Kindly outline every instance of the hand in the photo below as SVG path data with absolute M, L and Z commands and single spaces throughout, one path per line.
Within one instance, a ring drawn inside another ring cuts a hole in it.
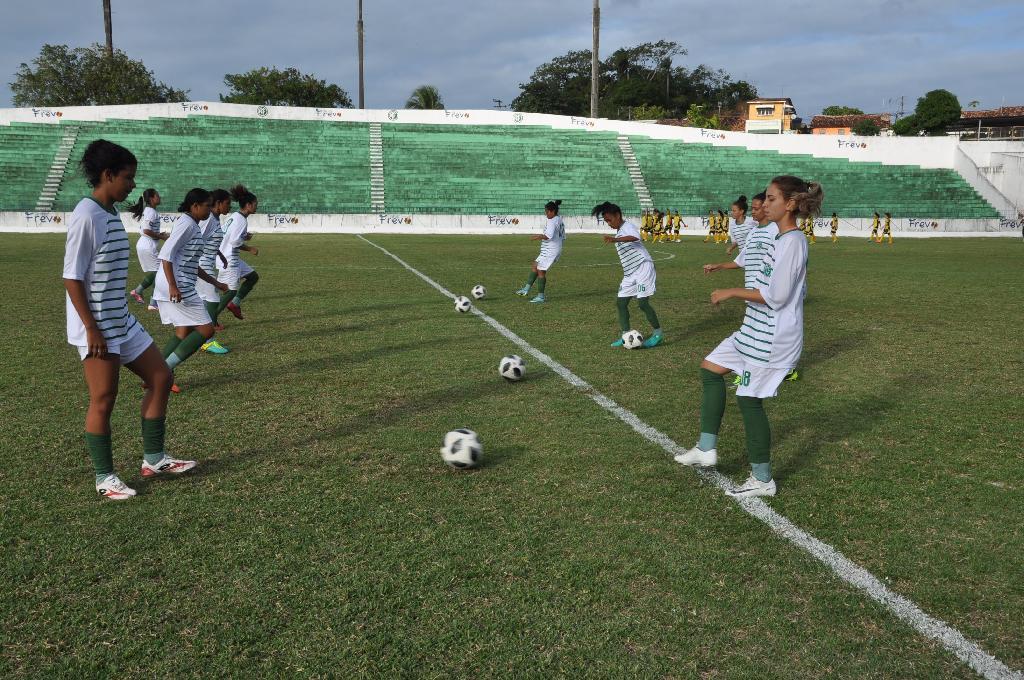
M 717 305 L 722 302 L 731 298 L 732 296 L 730 289 L 719 289 L 713 291 L 711 295 L 711 302 L 713 305 Z
M 229 290 L 228 284 L 220 282 L 218 282 L 214 284 L 217 289 L 222 292 L 225 292 Z
M 254 235 L 255 234 L 251 232 L 247 232 L 244 236 L 244 241 L 249 241 Z
M 703 273 L 706 275 L 721 270 L 721 264 L 705 264 L 703 267 Z
M 604 237 L 603 235 L 603 241 L 606 243 L 614 243 L 615 241 L 615 237 L 609 235 L 605 235 Z
M 260 251 L 258 247 L 252 246 L 251 245 L 249 253 L 250 251 L 254 256 L 258 256 Z
M 87 356 L 102 357 L 106 355 L 107 351 L 107 345 L 104 336 L 97 326 L 86 327 L 87 341 Z
M 169 238 L 170 234 L 169 232 L 160 232 L 159 236 L 160 240 L 166 240 Z
M 181 295 L 179 290 L 174 282 L 169 282 L 169 298 L 171 302 L 177 303 L 181 302 Z

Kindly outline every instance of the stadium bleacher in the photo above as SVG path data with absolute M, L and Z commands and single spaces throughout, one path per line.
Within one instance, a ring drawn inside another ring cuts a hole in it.
M 69 211 L 89 188 L 75 165 L 89 141 L 102 137 L 129 147 L 139 159 L 138 187 L 156 187 L 165 198 L 164 210 L 173 211 L 177 200 L 194 186 L 226 187 L 241 180 L 260 197 L 262 213 L 371 213 L 369 124 L 313 120 L 283 120 L 203 115 L 184 118 L 110 119 L 102 122 L 18 123 L 0 127 L 0 210 L 34 210 L 66 125 L 76 125 L 80 130 L 53 209 Z M 561 197 L 563 215 L 587 214 L 594 203 L 614 199 L 629 214 L 638 214 L 641 206 L 613 132 L 554 129 L 546 126 L 462 125 L 385 123 L 382 127 L 386 211 L 415 214 L 517 215 L 538 213 L 544 201 Z M 702 215 L 712 208 L 726 208 L 740 193 L 751 196 L 775 174 L 786 173 L 817 179 L 826 187 L 825 215 L 834 211 L 846 217 L 868 217 L 875 211 L 940 218 L 995 218 L 998 213 L 954 170 L 900 166 L 650 138 L 632 134 L 630 141 L 655 206 L 680 210 L 683 214 Z

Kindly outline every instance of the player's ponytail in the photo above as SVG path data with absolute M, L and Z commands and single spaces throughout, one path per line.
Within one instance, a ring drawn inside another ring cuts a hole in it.
M 210 192 L 201 188 L 193 188 L 188 193 L 185 198 L 179 206 L 178 211 L 182 213 L 190 213 L 193 205 L 205 203 L 210 200 L 211 196 Z
M 617 204 L 606 201 L 596 206 L 592 210 L 591 215 L 594 217 L 602 217 L 607 214 L 618 215 L 622 214 L 621 209 Z
M 824 197 L 823 187 L 818 182 L 809 182 L 794 176 L 777 176 L 772 180 L 771 184 L 777 187 L 786 201 L 792 199 L 795 204 L 795 212 L 798 217 L 813 217 L 819 214 Z
M 230 195 L 238 204 L 240 209 L 243 209 L 247 206 L 257 202 L 257 197 L 242 184 L 238 184 L 229 191 Z
M 140 196 L 137 202 L 131 206 L 129 210 L 136 219 L 141 219 L 145 207 L 150 206 L 152 198 L 157 194 L 155 188 L 146 188 Z
M 741 195 L 732 205 L 737 207 L 744 215 L 748 212 L 748 204 L 746 195 Z
M 559 207 L 562 202 L 559 198 L 556 200 L 550 201 L 545 204 L 545 210 L 553 212 L 556 216 L 559 212 Z
M 213 204 L 217 204 L 226 200 L 230 200 L 231 196 L 226 190 L 219 188 L 210 191 L 210 197 Z

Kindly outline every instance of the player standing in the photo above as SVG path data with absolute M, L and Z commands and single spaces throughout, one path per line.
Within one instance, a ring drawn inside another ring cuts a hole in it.
M 838 238 L 837 233 L 839 225 L 839 219 L 836 212 L 833 212 L 831 220 L 831 235 L 832 243 L 834 244 L 838 242 Z
M 729 221 L 728 236 L 731 241 L 730 246 L 726 249 L 726 254 L 730 255 L 737 249 L 742 249 L 749 233 L 757 226 L 757 222 L 752 218 L 747 218 L 748 203 L 745 195 L 741 195 L 731 206 L 731 216 Z
M 139 222 L 140 237 L 136 245 L 136 250 L 144 277 L 141 283 L 129 293 L 137 303 L 145 303 L 141 293 L 154 284 L 158 267 L 158 248 L 157 241 L 164 240 L 169 235 L 161 231 L 160 215 L 155 209 L 161 204 L 161 197 L 155 188 L 147 188 L 136 203 L 129 210 Z M 153 312 L 157 309 L 155 300 L 151 297 L 148 309 Z
M 565 228 L 563 220 L 559 215 L 559 207 L 562 200 L 553 200 L 545 204 L 545 214 L 547 222 L 543 233 L 531 236 L 530 240 L 541 241 L 540 253 L 532 264 L 532 269 L 527 282 L 523 287 L 516 291 L 517 295 L 524 297 L 528 295 L 534 282 L 538 282 L 538 294 L 529 302 L 534 303 L 546 303 L 545 295 L 547 272 L 554 263 L 559 259 L 565 238 Z

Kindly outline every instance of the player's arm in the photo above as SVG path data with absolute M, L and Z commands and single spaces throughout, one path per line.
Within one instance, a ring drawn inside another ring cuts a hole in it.
M 200 266 L 197 270 L 197 277 L 209 283 L 222 292 L 229 290 L 227 285 L 218 281 L 217 279 L 209 274 Z
M 143 228 L 143 233 L 147 236 L 153 239 L 158 240 L 165 240 L 168 235 L 161 231 L 155 231 L 147 228 Z
M 531 242 L 532 241 L 536 241 L 540 240 L 545 241 L 551 239 L 545 234 L 535 234 L 530 237 Z
M 624 243 L 637 241 L 640 240 L 636 237 L 631 235 L 616 237 L 605 235 L 603 239 L 605 243 Z
M 763 304 L 767 304 L 760 290 L 755 289 L 737 288 L 731 288 L 729 289 L 722 289 L 714 290 L 711 295 L 711 303 L 715 305 L 733 298 L 740 299 L 749 302 L 753 302 Z
M 705 264 L 703 267 L 704 274 L 710 274 L 717 271 L 735 269 L 740 269 L 741 267 L 734 261 L 728 261 L 730 262 L 711 264 Z
M 252 253 L 254 255 L 258 256 L 259 252 L 259 248 L 255 246 L 251 246 L 244 244 L 239 245 L 239 250 L 241 250 Z

